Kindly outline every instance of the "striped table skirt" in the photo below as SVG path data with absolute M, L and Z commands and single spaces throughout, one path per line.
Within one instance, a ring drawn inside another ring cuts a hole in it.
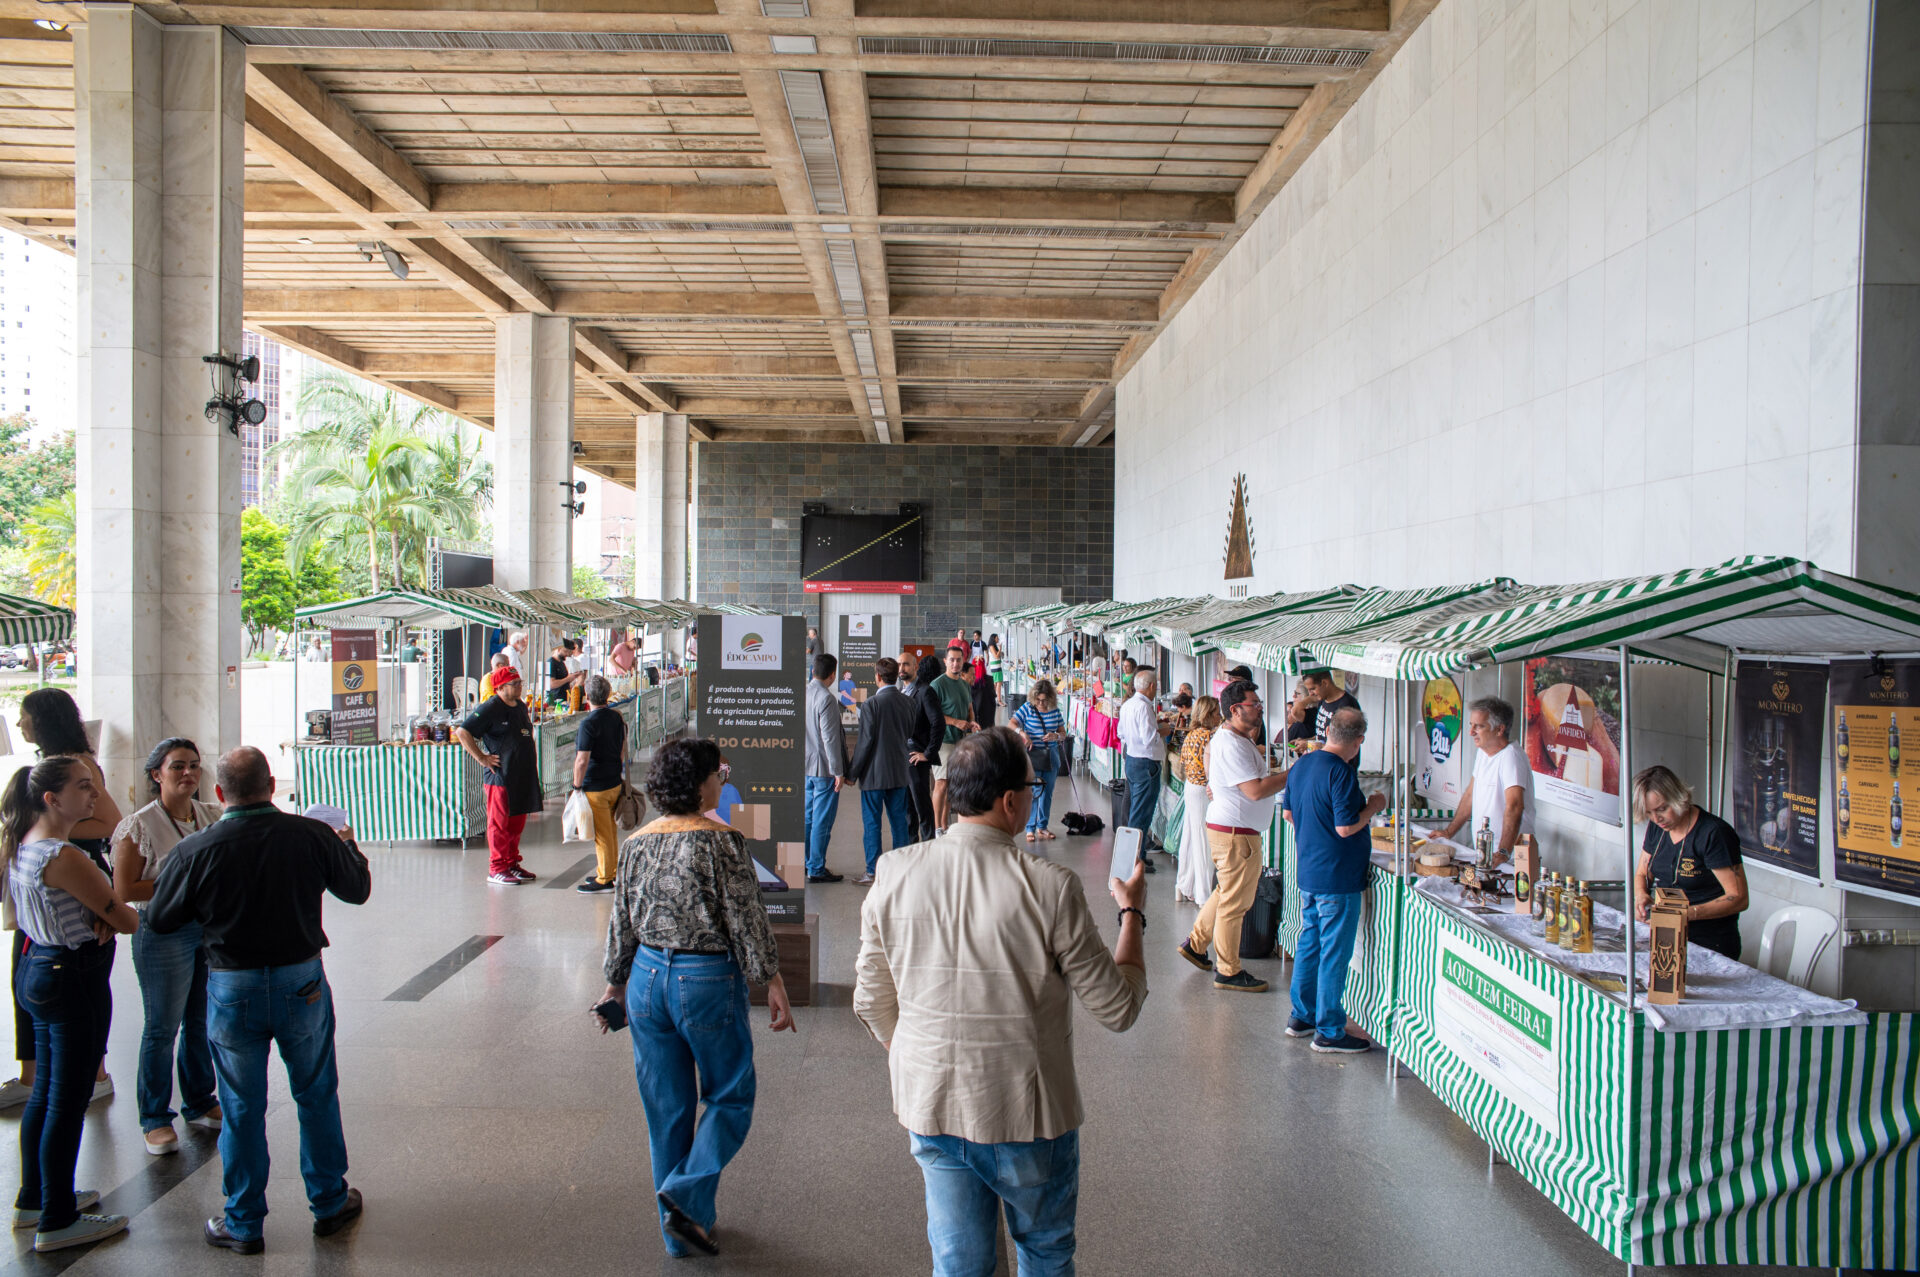
M 363 842 L 465 838 L 485 833 L 485 807 L 480 768 L 456 745 L 412 745 L 408 746 L 304 747 L 296 751 L 297 789 L 302 805 L 320 803 L 345 810 L 359 840 Z

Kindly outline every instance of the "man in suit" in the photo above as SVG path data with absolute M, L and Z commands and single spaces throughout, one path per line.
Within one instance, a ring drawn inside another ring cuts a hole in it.
M 909 816 L 909 743 L 921 716 L 919 707 L 896 686 L 900 666 L 893 658 L 881 657 L 875 664 L 877 692 L 861 704 L 856 749 L 847 775 L 860 785 L 866 872 L 857 882 L 870 886 L 881 851 L 881 821 L 883 809 L 891 824 L 895 850 L 911 841 Z

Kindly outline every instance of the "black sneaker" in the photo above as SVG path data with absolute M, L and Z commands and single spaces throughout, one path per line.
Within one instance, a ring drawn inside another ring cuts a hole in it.
M 577 892 L 583 894 L 595 894 L 614 890 L 614 884 L 610 882 L 601 882 L 595 878 L 590 877 L 574 887 Z
M 234 1236 L 228 1231 L 224 1218 L 208 1218 L 204 1230 L 204 1239 L 209 1246 L 229 1250 L 242 1255 L 260 1254 L 264 1249 L 264 1238 L 243 1239 Z
M 316 1219 L 313 1225 L 313 1235 L 320 1237 L 327 1237 L 339 1232 L 361 1216 L 363 1208 L 362 1193 L 356 1188 L 348 1188 L 346 1204 L 338 1211 L 328 1216 Z
M 1212 972 L 1214 967 L 1210 959 L 1203 954 L 1197 953 L 1190 948 L 1190 941 L 1183 940 L 1177 950 L 1179 955 L 1195 967 L 1203 971 Z
M 1149 874 L 1157 873 L 1157 869 L 1151 857 L 1142 857 L 1142 863 L 1144 864 L 1145 872 Z
M 1285 1035 L 1291 1038 L 1296 1038 L 1314 1035 L 1315 1029 L 1312 1024 L 1293 1015 L 1289 1015 L 1284 1030 Z
M 820 873 L 808 875 L 806 881 L 810 883 L 821 884 L 826 883 L 837 883 L 845 880 L 843 875 L 824 870 Z
M 1218 991 L 1263 992 L 1268 990 L 1268 983 L 1253 976 L 1244 970 L 1229 976 L 1216 974 L 1213 987 Z
M 1343 1033 L 1339 1038 L 1315 1037 L 1311 1045 L 1312 1050 L 1323 1053 L 1356 1054 L 1364 1053 L 1370 1050 L 1372 1045 L 1369 1041 L 1349 1033 Z

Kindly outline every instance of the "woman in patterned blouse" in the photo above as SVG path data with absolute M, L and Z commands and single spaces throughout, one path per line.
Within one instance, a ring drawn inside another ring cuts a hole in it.
M 1222 720 L 1217 699 L 1211 696 L 1201 696 L 1194 701 L 1191 712 L 1191 725 L 1182 744 L 1182 762 L 1184 821 L 1179 849 L 1176 879 L 1176 899 L 1192 902 L 1203 901 L 1212 893 L 1215 883 L 1215 870 L 1208 847 L 1206 824 L 1207 792 L 1206 753 L 1211 736 Z
M 748 1015 L 748 982 L 767 984 L 772 1031 L 795 1028 L 754 866 L 741 833 L 702 814 L 719 804 L 720 750 L 710 739 L 679 739 L 658 748 L 646 779 L 648 796 L 663 815 L 628 838 L 620 853 L 605 953 L 606 999 L 621 999 L 627 1011 L 664 1241 L 668 1255 L 717 1254 L 713 1233 L 719 1173 L 743 1145 L 751 1122 L 756 1084 Z

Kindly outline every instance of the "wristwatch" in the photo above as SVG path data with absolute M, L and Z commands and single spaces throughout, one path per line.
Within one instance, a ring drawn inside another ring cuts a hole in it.
M 1146 916 L 1143 910 L 1131 906 L 1122 908 L 1118 911 L 1117 920 L 1118 925 L 1124 925 L 1125 915 L 1132 913 L 1139 917 L 1143 934 L 1146 928 Z

